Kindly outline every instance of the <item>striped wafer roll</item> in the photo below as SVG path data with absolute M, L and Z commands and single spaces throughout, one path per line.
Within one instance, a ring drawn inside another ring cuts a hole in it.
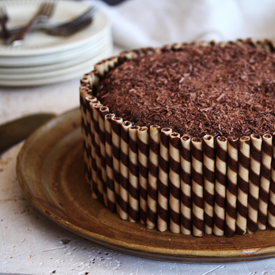
M 158 195 L 157 187 L 158 177 L 159 155 L 160 133 L 160 127 L 155 125 L 151 125 L 150 128 L 149 133 L 150 131 L 149 143 L 150 147 L 149 152 L 149 170 L 148 179 L 147 202 L 147 217 L 146 222 L 147 228 L 151 229 L 155 227 L 156 226 L 157 218 L 157 193 Z
M 216 140 L 217 141 L 216 146 L 216 168 L 215 191 L 214 214 L 214 222 L 213 233 L 218 236 L 224 235 L 225 215 L 225 205 L 226 187 L 226 183 L 227 161 L 227 139 L 222 136 L 218 136 Z
M 260 178 L 261 166 L 261 157 L 262 139 L 260 136 L 253 134 L 251 136 L 250 164 L 249 179 L 248 207 L 248 212 L 247 231 L 249 234 L 253 234 L 257 229 L 258 219 L 258 213 L 259 191 Z
M 214 211 L 214 197 L 215 175 L 215 158 L 214 137 L 211 135 L 205 135 L 203 138 L 202 148 L 203 150 L 203 164 L 204 186 L 204 219 L 205 233 L 208 234 L 212 234 L 213 223 Z
M 181 138 L 181 233 L 185 235 L 190 235 L 192 230 L 192 223 L 191 219 L 192 217 L 192 213 L 191 206 L 192 208 L 191 193 L 191 140 L 190 136 L 184 134 Z
M 158 186 L 158 211 L 157 226 L 158 230 L 162 232 L 168 229 L 168 209 L 169 187 L 169 139 L 172 132 L 172 128 L 162 128 L 160 134 L 160 142 L 159 163 Z
M 237 209 L 236 232 L 236 234 L 245 234 L 247 230 L 247 223 L 248 203 L 248 199 L 249 179 L 249 175 L 250 153 L 250 138 L 249 136 L 245 136 L 240 138 L 239 158 L 238 175 L 238 186 Z
M 124 121 L 122 124 L 121 133 L 121 140 L 120 161 L 120 205 L 119 214 L 122 219 L 127 220 L 128 220 L 129 202 L 129 128 L 131 127 L 132 123 L 128 121 Z
M 258 229 L 262 230 L 266 230 L 267 219 L 268 205 L 270 186 L 271 167 L 272 155 L 272 136 L 269 134 L 264 134 L 262 138 L 262 160 L 260 184 L 259 197 L 259 204 L 258 225 Z
M 195 236 L 202 237 L 204 234 L 204 211 L 203 188 L 203 163 L 202 140 L 199 138 L 193 137 L 191 140 L 191 145 L 192 167 L 192 212 L 193 234 Z
M 112 141 L 112 127 L 111 122 L 112 120 L 115 116 L 115 114 L 109 114 L 105 115 L 105 138 L 106 158 L 106 168 L 107 188 L 107 193 L 108 207 L 111 212 L 115 212 L 116 210 L 116 202 L 114 186 L 113 164 Z
M 119 204 L 120 198 L 120 158 L 121 138 L 121 130 L 123 119 L 118 117 L 114 117 L 111 122 L 112 128 L 112 143 L 113 163 L 114 184 L 115 193 L 116 207 L 118 214 L 120 208 Z
M 103 195 L 102 172 L 101 174 L 101 160 L 100 145 L 99 126 L 99 108 L 103 105 L 100 103 L 96 103 L 98 104 L 92 104 L 93 112 L 94 128 L 95 132 L 94 137 L 95 135 L 95 143 L 96 161 L 97 181 L 98 197 L 99 201 L 103 203 L 104 202 Z
M 268 228 L 273 229 L 275 229 L 275 133 L 273 133 L 272 136 L 272 155 L 271 172 L 270 191 L 269 197 L 268 214 Z
M 177 133 L 170 134 L 169 151 L 169 160 L 170 164 L 169 171 L 169 189 L 170 193 L 169 198 L 169 204 L 170 224 L 170 231 L 174 233 L 180 233 L 180 224 L 181 226 L 180 219 L 180 166 L 180 135 L 181 134 Z
M 139 220 L 139 180 L 138 175 L 139 177 L 138 160 L 138 132 L 139 126 L 131 126 L 129 129 L 129 221 L 132 222 L 138 222 Z
M 91 158 L 91 170 L 92 176 L 91 174 L 92 180 L 92 197 L 93 199 L 97 199 L 98 197 L 97 176 L 97 172 L 96 157 L 96 151 L 95 136 L 94 119 L 93 112 L 93 108 L 95 104 L 99 103 L 97 100 L 95 103 L 91 102 L 90 104 L 91 112 L 91 124 L 90 124 L 92 136 L 91 134 L 91 149 L 92 153 Z
M 226 215 L 225 234 L 227 237 L 231 237 L 235 234 L 236 224 L 236 214 L 237 192 L 237 185 L 238 163 L 238 148 L 239 142 L 238 138 L 230 137 L 228 137 L 228 160 L 227 165 L 228 163 L 227 174 L 227 191 L 226 196 L 227 200 L 226 205 Z
M 138 150 L 139 172 L 139 184 L 140 206 L 140 220 L 141 224 L 145 224 L 146 222 L 147 210 L 147 191 L 148 179 L 149 157 L 149 131 L 148 127 L 143 126 L 145 127 L 139 127 L 138 132 Z
M 99 132 L 100 144 L 101 164 L 102 183 L 103 197 L 105 206 L 108 207 L 107 192 L 107 184 L 106 165 L 106 157 L 105 138 L 105 115 L 109 113 L 109 108 L 105 106 L 101 106 L 99 109 Z

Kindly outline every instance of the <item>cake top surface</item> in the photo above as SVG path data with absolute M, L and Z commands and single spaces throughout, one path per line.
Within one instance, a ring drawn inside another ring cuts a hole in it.
M 116 115 L 142 126 L 157 125 L 164 127 L 172 127 L 173 131 L 197 137 L 201 137 L 207 134 L 239 137 L 252 134 L 274 133 L 275 127 L 275 54 L 249 45 L 240 46 L 230 42 L 225 46 L 218 45 L 204 46 L 187 45 L 178 51 L 167 51 L 139 57 L 135 59 L 127 60 L 109 72 L 100 83 L 96 95 L 103 105 L 108 106 Z

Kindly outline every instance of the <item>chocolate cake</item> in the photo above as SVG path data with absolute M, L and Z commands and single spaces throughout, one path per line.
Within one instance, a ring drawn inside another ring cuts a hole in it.
M 232 236 L 236 234 L 253 233 L 257 230 L 274 229 L 275 225 L 275 112 L 275 50 L 273 42 L 267 40 L 256 42 L 249 40 L 224 43 L 202 43 L 176 44 L 157 49 L 147 48 L 125 52 L 97 64 L 94 71 L 85 75 L 81 80 L 80 98 L 87 182 L 91 183 L 92 197 L 101 201 L 113 212 L 117 212 L 120 217 L 131 222 L 139 222 L 150 228 L 156 228 L 160 231 L 169 230 L 174 233 L 198 236 L 209 234 Z

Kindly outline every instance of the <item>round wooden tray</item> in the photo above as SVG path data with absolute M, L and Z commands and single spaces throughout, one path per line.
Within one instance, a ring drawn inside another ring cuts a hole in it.
M 117 214 L 113 214 L 99 202 L 91 198 L 89 187 L 84 178 L 84 166 L 82 148 L 82 140 L 80 124 L 80 111 L 76 109 L 54 119 L 45 124 L 30 136 L 19 153 L 17 163 L 17 173 L 20 184 L 27 197 L 35 207 L 52 220 L 67 229 L 86 238 L 114 249 L 140 256 L 156 259 L 192 262 L 227 262 L 256 260 L 273 257 L 275 253 L 275 231 L 259 231 L 252 235 L 235 236 L 231 238 L 206 235 L 201 238 L 168 232 L 159 232 L 155 229 L 151 230 L 140 224 L 121 220 Z

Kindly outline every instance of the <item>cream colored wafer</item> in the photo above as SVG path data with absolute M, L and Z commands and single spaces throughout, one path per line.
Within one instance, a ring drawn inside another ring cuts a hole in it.
M 106 157 L 105 138 L 105 120 L 104 116 L 109 113 L 109 108 L 105 106 L 101 106 L 99 109 L 99 130 L 100 146 L 101 164 L 102 184 L 103 197 L 105 206 L 108 207 L 107 192 L 107 184 L 106 165 Z
M 149 152 L 149 172 L 148 176 L 147 209 L 147 217 L 146 222 L 147 228 L 151 229 L 155 227 L 156 227 L 157 219 L 157 189 L 158 177 L 159 155 L 160 132 L 160 127 L 155 125 L 151 125 L 153 126 L 150 126 L 150 134 L 149 143 L 150 147 Z
M 132 125 L 132 123 L 128 121 L 124 121 L 122 124 L 121 133 L 121 140 L 120 161 L 120 205 L 119 214 L 122 219 L 127 220 L 128 220 L 129 204 L 129 129 Z
M 203 152 L 203 163 L 204 185 L 204 223 L 205 229 L 204 229 L 206 234 L 212 234 L 213 225 L 214 209 L 214 197 L 215 175 L 215 158 L 214 137 L 211 135 L 205 135 L 203 138 L 203 142 L 202 146 Z
M 129 129 L 129 221 L 132 222 L 138 222 L 139 220 L 139 184 L 138 186 L 139 181 L 138 156 L 138 132 L 139 126 L 131 126 Z
M 216 148 L 216 171 L 215 188 L 215 192 L 214 215 L 214 222 L 213 233 L 218 236 L 224 236 L 225 218 L 225 207 L 226 187 L 226 183 L 227 161 L 227 138 L 222 136 L 218 136 L 216 140 L 217 141 Z
M 141 224 L 145 224 L 146 223 L 147 211 L 147 190 L 148 180 L 149 158 L 149 131 L 148 127 L 144 126 L 143 127 L 139 127 L 138 132 L 138 151 L 139 173 L 139 187 L 140 209 L 140 220 Z
M 175 132 L 170 134 L 169 151 L 169 161 L 170 165 L 169 170 L 169 204 L 170 224 L 170 231 L 174 233 L 180 233 L 180 228 L 181 224 L 180 219 L 180 134 Z
M 157 226 L 158 230 L 162 232 L 168 229 L 169 215 L 168 209 L 169 189 L 169 143 L 170 135 L 172 132 L 172 128 L 162 128 L 160 134 L 160 145 L 159 162 L 158 185 L 158 209 Z
M 236 226 L 236 217 L 237 195 L 237 184 L 238 162 L 238 151 L 239 139 L 237 138 L 232 137 L 228 137 L 228 157 L 227 166 L 228 164 L 227 173 L 227 182 L 226 201 L 227 199 L 226 206 L 226 217 L 225 234 L 227 237 L 231 237 L 235 234 Z
M 255 233 L 257 229 L 258 219 L 258 213 L 259 191 L 260 178 L 261 168 L 261 158 L 262 140 L 261 136 L 253 134 L 251 136 L 251 148 L 250 153 L 251 151 L 250 160 L 250 169 L 249 184 L 248 207 L 248 211 L 247 232 L 250 234 Z
M 115 116 L 115 114 L 109 114 L 105 115 L 105 138 L 106 158 L 106 168 L 107 188 L 107 193 L 108 207 L 111 212 L 115 212 L 116 210 L 116 202 L 114 186 L 113 162 L 112 141 L 112 127 L 111 122 L 112 120 Z
M 202 139 L 193 137 L 191 140 L 191 145 L 192 167 L 192 213 L 193 235 L 195 236 L 202 237 L 204 234 L 204 211 L 203 188 L 203 160 L 202 143 Z
M 181 233 L 185 235 L 190 235 L 192 231 L 192 223 L 191 221 L 192 217 L 192 213 L 191 206 L 192 208 L 191 193 L 191 140 L 190 136 L 184 134 L 181 138 Z
M 269 198 L 268 213 L 268 228 L 273 229 L 275 229 L 275 133 L 273 133 L 272 136 L 272 154 L 271 173 Z
M 247 222 L 248 204 L 248 200 L 249 178 L 249 174 L 250 152 L 250 138 L 249 136 L 245 136 L 240 138 L 239 158 L 238 175 L 238 186 L 237 209 L 236 232 L 236 234 L 245 234 L 247 230 Z
M 114 117 L 111 122 L 112 128 L 112 143 L 113 163 L 114 183 L 115 194 L 116 204 L 116 209 L 119 214 L 120 211 L 120 162 L 120 158 L 121 138 L 121 129 L 123 121 L 123 119 L 118 117 Z
M 266 230 L 267 220 L 268 204 L 270 188 L 271 165 L 272 157 L 272 136 L 269 134 L 264 134 L 262 138 L 262 154 L 261 163 L 262 161 L 261 168 L 260 188 L 259 193 L 259 204 L 258 225 L 258 229 L 262 230 Z

